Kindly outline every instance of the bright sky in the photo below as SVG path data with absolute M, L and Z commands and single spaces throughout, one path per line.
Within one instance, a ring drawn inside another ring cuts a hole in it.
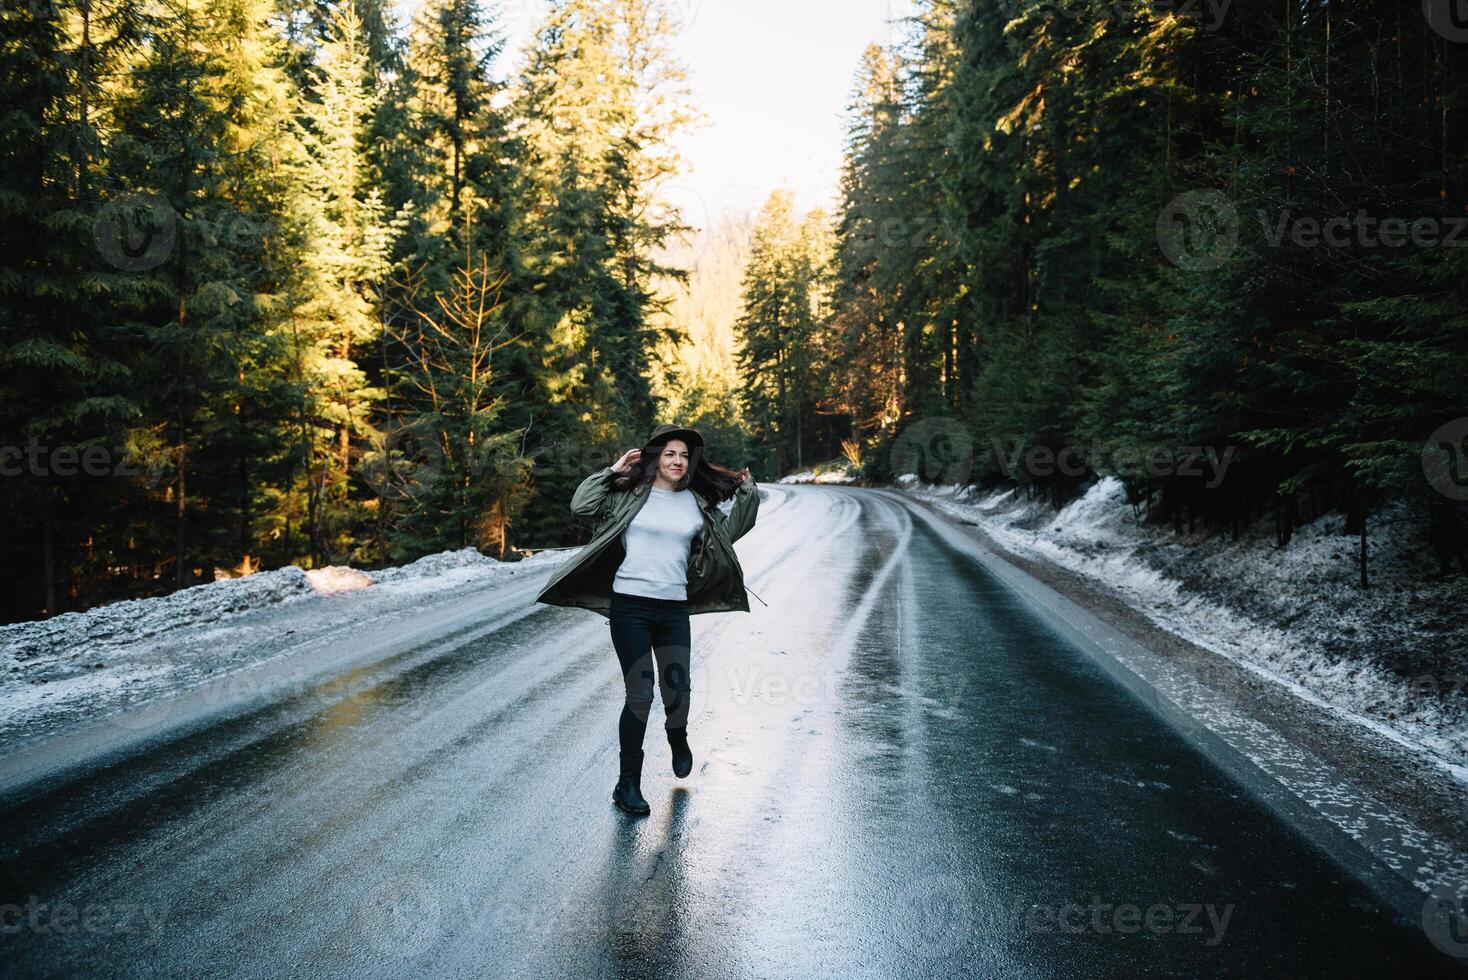
M 867 44 L 889 40 L 889 19 L 909 11 L 909 0 L 667 0 L 680 29 L 673 47 L 689 72 L 693 101 L 706 117 L 701 127 L 682 138 L 678 147 L 691 169 L 668 196 L 684 210 L 685 221 L 702 226 L 700 211 L 712 218 L 729 211 L 756 210 L 772 190 L 784 186 L 795 192 L 799 208 L 833 207 L 844 136 L 842 114 L 853 90 L 855 72 Z M 500 0 L 501 28 L 514 51 L 528 39 L 545 8 L 545 0 Z

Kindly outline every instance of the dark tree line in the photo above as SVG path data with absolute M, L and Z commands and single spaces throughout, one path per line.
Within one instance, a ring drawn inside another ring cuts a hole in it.
M 901 45 L 868 51 L 855 84 L 828 314 L 812 334 L 830 361 L 805 398 L 832 426 L 804 426 L 804 458 L 831 459 L 855 436 L 867 474 L 883 478 L 905 432 L 944 434 L 926 458 L 961 455 L 950 434 L 966 432 L 979 484 L 1013 480 L 1060 506 L 1101 473 L 1122 477 L 1139 511 L 1181 529 L 1231 530 L 1272 519 L 1284 544 L 1296 523 L 1324 510 L 1342 509 L 1356 532 L 1390 499 L 1405 497 L 1433 518 L 1437 546 L 1453 551 L 1453 498 L 1429 485 L 1422 451 L 1439 427 L 1468 415 L 1468 155 L 1468 32 L 1429 22 L 1418 4 L 1281 0 L 1226 5 L 1025 0 L 926 0 Z M 787 423 L 777 431 L 781 458 L 794 459 L 797 428 Z M 1228 461 L 1222 475 L 1188 462 L 1202 449 Z M 1011 466 L 1017 450 L 1071 465 Z M 752 312 L 771 285 L 761 281 L 745 299 Z M 766 316 L 764 348 L 786 331 Z M 914 425 L 941 416 L 959 427 Z
M 714 454 L 758 463 L 763 476 L 846 454 L 877 479 L 915 439 L 930 459 L 971 448 L 975 481 L 1013 480 L 1061 505 L 1100 473 L 1122 477 L 1139 511 L 1181 529 L 1232 530 L 1270 519 L 1282 542 L 1309 515 L 1338 508 L 1361 533 L 1389 499 L 1406 498 L 1432 517 L 1443 559 L 1462 553 L 1451 494 L 1434 489 L 1422 465 L 1430 439 L 1447 445 L 1438 484 L 1461 491 L 1465 363 L 1465 93 L 1468 39 L 1453 21 L 1429 22 L 1420 5 L 1359 2 L 1107 3 L 1084 0 L 925 0 L 901 44 L 867 52 L 855 84 L 838 214 L 795 216 L 789 200 L 771 199 L 751 241 L 738 334 L 739 405 L 665 356 L 685 339 L 658 284 L 678 280 L 665 249 L 684 230 L 657 192 L 679 165 L 669 146 L 688 118 L 682 71 L 668 53 L 669 9 L 655 0 L 556 0 L 516 74 L 496 73 L 504 45 L 481 0 L 428 0 L 403 24 L 384 0 L 26 0 L 0 9 L 0 509 L 4 619 L 27 618 L 283 564 L 386 563 L 471 544 L 493 553 L 574 541 L 560 505 L 582 474 L 646 430 L 670 388 L 715 437 Z M 1228 461 L 1222 473 L 1182 465 L 1200 448 Z M 1013 466 L 1034 451 L 1079 465 Z
M 662 344 L 679 334 L 659 312 L 660 251 L 682 228 L 656 195 L 671 170 L 668 142 L 686 120 L 679 67 L 667 54 L 668 9 L 654 0 L 556 0 L 534 38 L 523 72 L 504 74 L 500 33 L 482 0 L 427 0 L 403 23 L 386 0 L 24 0 L 0 11 L 0 540 L 6 542 L 0 617 L 19 620 L 290 563 L 375 565 L 469 544 L 505 557 L 513 546 L 570 543 L 563 501 L 582 474 L 653 422 L 652 376 Z

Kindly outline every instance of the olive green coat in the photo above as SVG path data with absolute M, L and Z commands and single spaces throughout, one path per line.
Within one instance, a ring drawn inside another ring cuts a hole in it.
M 625 491 L 614 491 L 608 486 L 613 467 L 607 466 L 585 479 L 574 493 L 569 507 L 576 515 L 599 518 L 591 541 L 552 575 L 536 601 L 548 604 L 586 608 L 609 617 L 612 581 L 626 553 L 620 538 L 649 496 L 649 482 Z M 758 488 L 751 477 L 735 489 L 733 506 L 727 519 L 720 508 L 690 488 L 703 514 L 704 530 L 691 544 L 688 565 L 687 591 L 689 614 L 750 610 L 741 569 L 732 544 L 754 526 L 759 502 Z

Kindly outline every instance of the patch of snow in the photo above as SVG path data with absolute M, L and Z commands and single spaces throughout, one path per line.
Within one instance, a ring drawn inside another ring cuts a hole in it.
M 294 566 L 184 588 L 168 595 L 116 602 L 39 621 L 0 626 L 0 743 L 9 746 L 48 735 L 79 721 L 103 717 L 285 655 L 309 639 L 319 639 L 371 617 L 455 599 L 539 571 L 569 558 L 577 548 L 547 549 L 515 562 L 501 562 L 469 548 L 427 556 L 404 566 L 368 571 L 338 565 L 308 571 Z
M 846 462 L 834 462 L 779 478 L 776 482 L 784 484 L 849 484 L 855 482 L 856 478 Z
M 18 666 L 33 668 L 75 652 L 77 648 L 137 641 L 204 622 L 212 622 L 253 609 L 311 596 L 316 594 L 304 570 L 294 566 L 185 588 L 166 596 L 117 601 L 81 612 L 63 613 L 46 620 L 0 626 L 0 663 L 12 674 Z
M 312 587 L 317 593 L 331 594 L 369 587 L 373 582 L 372 578 L 365 573 L 346 566 L 328 566 L 323 568 L 307 570 L 304 574 Z
M 408 564 L 385 569 L 371 573 L 375 583 L 397 582 L 439 575 L 449 571 L 460 572 L 464 570 L 485 571 L 499 567 L 504 563 L 483 554 L 473 547 L 467 547 L 456 551 L 448 551 L 426 556 Z

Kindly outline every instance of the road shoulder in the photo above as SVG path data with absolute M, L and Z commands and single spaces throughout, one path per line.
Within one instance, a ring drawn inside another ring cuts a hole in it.
M 961 522 L 925 501 L 896 491 L 877 490 L 911 506 L 952 542 L 1012 587 L 1102 665 L 1311 840 L 1356 873 L 1401 915 L 1419 926 L 1428 895 L 1459 891 L 1468 878 L 1468 786 L 1429 765 L 1400 745 L 1350 722 L 1227 658 L 1168 632 L 1104 587 L 1060 566 L 1007 551 L 976 525 Z

